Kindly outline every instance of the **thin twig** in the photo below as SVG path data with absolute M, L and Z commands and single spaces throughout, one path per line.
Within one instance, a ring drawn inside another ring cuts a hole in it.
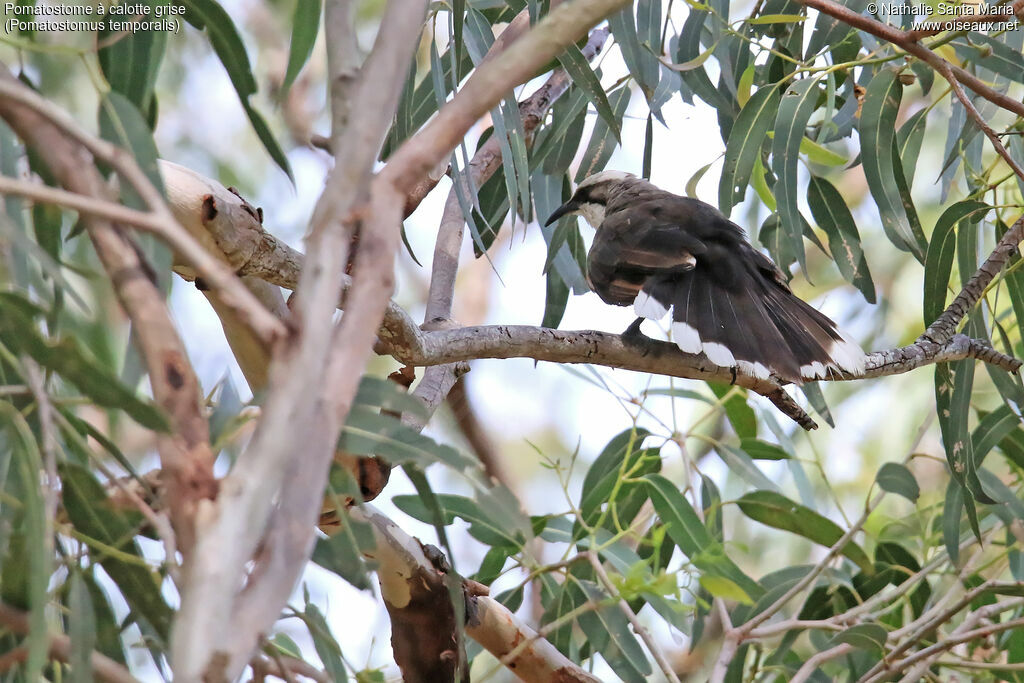
M 851 645 L 844 643 L 819 652 L 807 659 L 790 681 L 790 683 L 803 683 L 808 680 L 820 666 L 821 664 L 844 655 L 854 649 Z
M 906 32 L 855 12 L 831 0 L 798 0 L 803 4 L 842 21 L 853 28 L 857 28 L 900 47 L 939 71 L 944 60 L 932 51 L 914 41 Z M 1003 108 L 1024 117 L 1024 102 L 1012 98 L 995 90 L 974 75 L 958 66 L 947 64 L 958 80 L 979 95 Z
M 1024 170 L 1008 151 L 1003 144 L 1000 138 L 978 111 L 974 104 L 964 91 L 957 77 L 948 63 L 942 62 L 938 71 L 947 79 L 953 91 L 964 107 L 968 115 L 981 129 L 989 139 L 994 149 L 1020 179 L 1024 182 Z
M 987 637 L 993 634 L 1008 630 L 1024 627 L 1024 616 L 1004 622 L 991 624 L 944 639 L 898 662 L 889 665 L 870 680 L 881 680 L 891 673 L 897 672 L 948 650 L 960 644 Z
M 636 615 L 623 598 L 619 595 L 616 603 L 632 626 L 634 630 L 646 644 L 649 651 L 668 680 L 673 683 L 679 683 L 679 679 L 660 647 L 647 630 L 640 622 Z M 615 587 L 599 559 L 596 553 L 587 551 L 585 554 L 595 573 L 600 582 L 611 596 L 616 596 L 617 592 Z

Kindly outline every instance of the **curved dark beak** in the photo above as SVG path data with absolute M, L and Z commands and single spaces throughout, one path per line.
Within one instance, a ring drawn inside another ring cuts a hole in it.
M 545 223 L 545 226 L 549 226 L 563 216 L 574 212 L 579 208 L 579 204 L 577 202 L 570 200 L 564 204 L 551 214 Z

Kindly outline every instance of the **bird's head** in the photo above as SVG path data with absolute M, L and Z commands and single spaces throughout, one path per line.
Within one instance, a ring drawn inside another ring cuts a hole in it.
M 581 182 L 572 196 L 568 201 L 551 214 L 544 225 L 550 225 L 564 215 L 580 215 L 595 229 L 599 227 L 603 221 L 608 201 L 619 192 L 639 180 L 636 176 L 626 172 L 609 170 L 590 175 Z

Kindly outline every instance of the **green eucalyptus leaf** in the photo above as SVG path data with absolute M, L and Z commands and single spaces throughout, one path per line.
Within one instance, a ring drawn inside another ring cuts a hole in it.
M 843 530 L 832 521 L 774 491 L 760 490 L 747 493 L 736 502 L 745 515 L 765 525 L 794 533 L 822 546 L 830 547 L 837 543 L 843 535 Z M 851 541 L 844 546 L 842 554 L 851 560 L 867 574 L 874 574 L 874 568 L 868 557 L 862 548 Z
M 900 495 L 912 502 L 916 502 L 920 494 L 920 488 L 914 476 L 905 465 L 891 462 L 884 464 L 879 470 L 876 476 L 877 483 L 883 490 Z
M 303 67 L 309 59 L 319 32 L 320 20 L 322 9 L 322 0 L 296 0 L 295 8 L 292 17 L 292 32 L 289 53 L 289 58 L 281 88 L 283 99 Z

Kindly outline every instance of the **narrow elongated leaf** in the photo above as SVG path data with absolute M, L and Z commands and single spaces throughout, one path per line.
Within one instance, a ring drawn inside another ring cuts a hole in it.
M 825 166 L 843 166 L 849 162 L 848 157 L 838 153 L 816 142 L 805 136 L 801 141 L 800 146 L 800 152 L 807 156 L 809 162 Z
M 654 507 L 658 515 L 668 528 L 668 535 L 702 572 L 731 581 L 747 595 L 749 600 L 755 600 L 763 594 L 763 588 L 745 574 L 725 553 L 724 549 L 710 534 L 693 509 L 676 487 L 659 473 L 645 476 Z
M 823 48 L 839 44 L 843 38 L 853 31 L 849 25 L 841 20 L 825 13 L 819 13 L 805 55 L 807 59 L 819 53 Z M 864 11 L 868 0 L 844 0 L 838 3 L 859 14 Z
M 92 657 L 97 637 L 95 616 L 90 595 L 85 583 L 78 572 L 73 572 L 70 579 L 70 588 L 68 601 L 71 644 L 71 655 L 70 659 L 72 683 L 92 683 Z
M 544 311 L 541 323 L 541 327 L 557 329 L 564 315 L 569 295 L 569 287 L 555 269 L 549 269 L 545 276 L 546 283 Z
M 1024 134 L 1018 134 L 1011 137 L 1008 146 L 1008 150 L 1012 158 L 1019 164 L 1024 164 Z M 1024 178 L 1016 177 L 1017 185 L 1021 193 L 1024 194 Z M 1024 131 L 1017 131 L 1020 133 L 1024 133 Z
M 798 199 L 800 192 L 798 185 L 798 167 L 800 143 L 803 138 L 808 121 L 815 108 L 818 96 L 817 78 L 806 78 L 793 83 L 782 96 L 776 118 L 772 148 L 772 169 L 777 177 L 773 191 L 776 199 L 781 231 L 805 273 L 807 269 L 802 234 L 803 222 L 798 209 Z
M 574 293 L 581 294 L 589 291 L 584 274 L 585 264 L 585 254 L 576 220 L 567 216 L 552 226 L 541 226 L 541 232 L 548 246 L 548 252 L 543 270 L 547 272 L 553 268 Z M 567 177 L 563 175 L 554 177 L 539 173 L 535 173 L 531 184 L 534 190 L 534 200 L 537 213 L 541 216 L 548 216 L 558 208 L 571 194 Z M 575 257 L 578 252 L 582 257 L 582 261 Z
M 902 87 L 893 69 L 883 69 L 873 77 L 868 85 L 863 103 L 860 125 L 862 162 L 870 191 L 877 205 L 884 229 L 891 242 L 900 249 L 911 252 L 923 262 L 926 245 L 919 242 L 913 231 L 903 205 L 895 172 L 895 164 L 901 162 L 893 156 L 897 117 L 902 96 Z
M 746 453 L 732 445 L 721 443 L 716 446 L 716 451 L 728 467 L 732 471 L 754 487 L 778 491 L 778 486 L 774 481 L 767 477 Z
M 740 448 L 754 460 L 787 460 L 791 458 L 790 454 L 780 447 L 780 446 L 753 438 L 745 438 L 741 439 Z
M 894 165 L 893 172 L 902 207 L 907 218 L 911 233 L 916 244 L 920 247 L 919 251 L 914 252 L 914 256 L 923 264 L 924 260 L 924 254 L 927 248 L 927 239 L 925 235 L 915 206 L 910 192 L 910 188 L 903 171 L 903 164 L 898 161 L 898 142 L 894 139 L 892 143 L 893 158 L 897 160 Z
M 61 375 L 100 406 L 123 410 L 138 423 L 153 430 L 164 431 L 168 428 L 166 418 L 154 405 L 137 397 L 103 366 L 84 351 L 74 338 L 66 337 L 55 341 L 45 338 L 39 333 L 35 322 L 26 314 L 22 299 L 13 293 L 5 294 L 0 293 L 0 339 L 11 350 L 20 353 L 26 353 L 42 366 Z
M 680 33 L 677 46 L 676 61 L 680 63 L 690 62 L 701 54 L 701 32 L 707 24 L 715 26 L 718 20 L 707 10 L 691 9 Z M 712 107 L 720 111 L 731 109 L 732 103 L 712 83 L 704 67 L 700 66 L 680 74 L 683 81 L 690 90 Z M 712 50 L 716 45 L 712 43 Z M 729 134 L 725 133 L 726 140 Z
M 313 641 L 316 652 L 332 681 L 344 683 L 348 680 L 348 674 L 342 660 L 342 655 L 340 647 L 323 615 L 317 607 L 307 601 L 302 617 L 308 627 L 309 633 Z
M 15 522 L 17 526 L 10 538 L 5 558 L 0 554 L 0 596 L 3 601 L 27 612 L 30 630 L 26 637 L 27 657 L 22 671 L 28 680 L 41 680 L 49 645 L 46 617 L 47 589 L 52 570 L 51 555 L 54 549 L 45 542 L 46 537 L 54 531 L 47 525 L 40 474 L 43 470 L 43 461 L 31 428 L 23 416 L 11 402 L 0 400 L 0 461 L 12 470 L 12 477 L 0 491 L 22 502 Z M 4 500 L 3 509 L 5 526 L 10 523 L 9 505 Z
M 245 46 L 231 17 L 216 0 L 184 0 L 186 20 L 198 29 L 206 31 L 212 47 L 226 70 L 228 75 L 254 130 L 268 153 L 278 166 L 294 181 L 293 175 L 287 158 L 263 118 L 251 104 L 249 98 L 257 92 L 257 82 L 252 72 Z
M 134 104 L 118 92 L 110 92 L 101 100 L 99 112 L 99 125 L 101 137 L 131 152 L 136 161 L 156 188 L 163 193 L 163 184 L 157 163 L 158 153 L 150 129 Z M 166 295 L 170 290 L 172 253 L 165 243 L 151 234 L 134 234 L 133 239 L 137 242 L 156 276 L 160 289 Z M 126 181 L 121 183 L 125 203 L 133 208 L 144 210 L 149 209 Z
M 319 30 L 322 7 L 322 0 L 297 0 L 292 17 L 292 32 L 289 53 L 289 58 L 281 88 L 283 98 L 287 93 L 299 73 L 308 60 L 312 52 Z
M 341 516 L 342 529 L 328 537 L 318 539 L 312 555 L 311 560 L 325 569 L 338 575 L 360 590 L 370 590 L 374 584 L 369 573 L 375 568 L 364 558 L 363 551 L 372 551 L 376 545 L 371 526 L 367 523 L 351 519 L 346 513 Z
M 407 87 L 408 94 L 404 93 L 400 102 L 398 112 L 402 114 L 401 125 L 398 120 L 390 131 L 381 152 L 381 158 L 385 159 L 414 131 L 423 125 L 439 108 L 439 100 L 443 103 L 451 91 L 453 82 L 458 80 L 473 67 L 473 62 L 467 50 L 462 50 L 456 64 L 449 53 L 431 59 L 431 70 L 415 88 Z M 435 92 L 435 86 L 440 92 L 440 99 Z
M 975 500 L 989 504 L 993 500 L 985 493 L 978 479 L 971 435 L 967 428 L 975 368 L 973 359 L 966 359 L 943 366 L 937 366 L 935 371 L 936 401 L 942 438 L 947 460 L 952 476 L 972 498 L 964 497 L 965 506 Z M 970 515 L 971 507 L 967 508 L 976 536 L 981 534 L 976 525 L 976 519 Z
M 605 659 L 619 678 L 628 683 L 643 683 L 651 673 L 650 664 L 628 622 L 622 611 L 615 604 L 582 613 L 577 620 L 580 628 L 586 636 L 589 645 Z M 589 601 L 599 604 L 608 597 L 598 586 L 588 581 L 579 581 L 578 585 Z
M 79 576 L 89 593 L 94 618 L 95 630 L 95 649 L 118 663 L 126 664 L 126 658 L 123 644 L 120 637 L 120 628 L 109 599 L 104 591 L 90 573 L 79 572 Z
M 813 217 L 828 237 L 829 250 L 842 276 L 862 293 L 866 301 L 873 304 L 876 300 L 875 287 L 861 246 L 859 233 L 852 215 L 840 193 L 829 181 L 812 175 L 810 181 L 807 198 Z
M 719 400 L 724 399 L 723 406 L 736 434 L 741 438 L 754 438 L 757 434 L 757 419 L 747 400 L 748 393 L 745 389 L 709 382 L 708 386 Z
M 964 509 L 963 487 L 951 476 L 943 502 L 942 528 L 944 542 L 948 556 L 953 563 L 957 564 L 959 560 L 960 532 L 961 519 Z
M 783 23 L 800 23 L 807 20 L 806 16 L 791 14 L 764 14 L 747 20 L 747 23 L 754 25 L 761 25 Z
M 500 509 L 489 508 L 470 498 L 449 494 L 437 494 L 436 498 L 444 515 L 444 523 L 449 526 L 457 516 L 470 524 L 469 534 L 478 540 L 492 547 L 501 547 L 517 549 L 522 548 L 528 537 L 507 519 L 503 518 Z M 419 495 L 396 495 L 392 502 L 401 510 L 418 520 L 428 523 L 433 523 L 432 514 Z
M 125 35 L 104 25 L 104 29 L 97 33 L 97 43 L 102 46 L 97 52 L 100 67 L 112 90 L 124 96 L 141 111 L 150 114 L 147 118 L 151 128 L 153 123 L 151 113 L 153 89 L 165 51 L 168 35 L 166 30 L 140 28 L 129 32 Z M 152 15 L 157 10 L 165 11 L 172 4 L 167 0 L 147 0 L 148 10 Z
M 414 463 L 424 468 L 436 462 L 442 462 L 458 470 L 475 467 L 475 462 L 467 456 L 448 445 L 441 444 L 403 424 L 393 416 L 377 412 L 364 406 L 356 405 L 350 412 L 338 443 L 338 448 L 357 455 L 380 455 L 393 464 Z
M 819 382 L 806 382 L 800 386 L 800 390 L 804 395 L 815 411 L 830 427 L 836 427 L 830 410 Z
M 965 38 L 959 39 L 953 42 L 958 51 L 962 49 L 974 54 L 973 60 L 976 64 L 1003 76 L 1017 83 L 1024 82 L 1024 57 L 1019 50 L 1015 50 L 999 40 L 996 36 L 990 36 L 978 31 L 973 31 Z
M 814 511 L 791 500 L 777 492 L 761 490 L 747 493 L 736 502 L 745 515 L 763 524 L 794 533 L 825 547 L 832 547 L 843 535 L 843 531 L 838 525 Z M 842 554 L 851 560 L 867 574 L 874 574 L 874 568 L 867 555 L 861 547 L 851 541 L 842 549 Z
M 926 130 L 928 109 L 924 108 L 913 115 L 896 132 L 897 154 L 902 163 L 903 170 L 908 186 L 912 186 L 914 177 L 917 167 L 917 163 Z
M 719 209 L 728 216 L 733 206 L 743 200 L 752 170 L 768 133 L 775 121 L 780 101 L 778 85 L 761 88 L 752 95 L 741 111 L 729 136 L 719 187 Z
M 923 301 L 925 326 L 930 325 L 941 314 L 945 307 L 945 302 L 955 254 L 956 236 L 954 227 L 963 219 L 989 209 L 988 205 L 972 200 L 955 203 L 946 209 L 936 222 L 925 258 L 925 267 Z
M 659 81 L 660 65 L 655 55 L 661 53 L 660 44 L 652 44 L 652 39 L 657 40 L 650 31 L 660 32 L 661 19 L 659 10 L 655 19 L 652 3 L 660 4 L 660 0 L 637 0 L 636 7 L 637 15 L 640 19 L 639 26 L 634 16 L 634 7 L 631 5 L 608 18 L 608 24 L 616 41 L 620 46 L 623 59 L 630 73 L 636 80 L 649 103 L 652 102 L 654 93 Z
M 581 499 L 586 499 L 597 489 L 600 482 L 604 480 L 610 475 L 615 475 L 630 456 L 640 451 L 644 440 L 651 434 L 649 430 L 640 427 L 625 430 L 612 438 L 588 469 L 582 485 Z M 597 499 L 605 500 L 603 495 Z
M 616 137 L 607 124 L 601 118 L 595 125 L 575 178 L 577 184 L 588 176 L 604 169 L 616 147 Z M 630 95 L 630 88 L 621 88 L 609 95 L 609 101 L 611 105 L 616 119 L 621 121 L 629 103 Z
M 997 504 L 992 506 L 991 511 L 1002 519 L 1008 526 L 1013 524 L 1017 520 L 1024 520 L 1024 503 L 1010 487 L 1003 483 L 999 477 L 983 467 L 978 473 L 980 480 L 984 483 L 985 489 L 991 493 Z M 1017 594 L 1024 593 L 1024 587 L 1014 587 L 1011 591 Z
M 985 457 L 992 448 L 1004 441 L 1009 434 L 1020 428 L 1021 418 L 1007 405 L 1002 405 L 982 418 L 973 432 L 971 438 L 973 456 L 979 471 Z
M 583 91 L 594 105 L 598 114 L 608 127 L 609 131 L 614 135 L 616 141 L 620 141 L 621 136 L 620 125 L 621 117 L 617 117 L 597 76 L 578 47 L 573 43 L 558 58 L 559 62 L 571 78 L 574 85 Z
M 912 502 L 916 502 L 920 494 L 920 489 L 914 476 L 906 466 L 898 463 L 889 462 L 884 464 L 877 473 L 876 480 L 880 488 L 886 491 L 900 495 Z
M 565 173 L 575 157 L 581 141 L 586 119 L 586 99 L 579 90 L 573 90 L 557 100 L 552 108 L 552 120 L 556 125 L 544 129 L 537 137 L 531 155 L 531 163 L 535 168 L 539 166 L 545 175 L 558 177 Z M 565 121 L 569 122 L 567 127 L 560 126 Z

